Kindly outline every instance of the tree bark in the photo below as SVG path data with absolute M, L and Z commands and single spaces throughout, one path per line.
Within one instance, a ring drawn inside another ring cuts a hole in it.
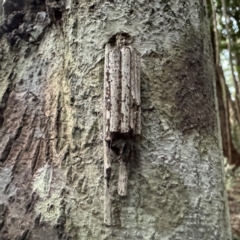
M 1 55 L 0 128 L 0 177 L 1 181 L 0 192 L 0 232 L 2 239 L 127 239 L 165 239 L 174 240 L 199 239 L 208 240 L 213 239 L 224 240 L 231 239 L 224 183 L 223 160 L 216 99 L 215 76 L 205 2 L 196 0 L 180 1 L 84 1 L 69 0 L 63 1 L 46 0 L 26 1 L 7 0 L 3 3 L 6 21 L 1 27 L 0 53 Z M 128 177 L 127 196 L 118 196 L 119 151 L 114 152 L 110 174 L 111 188 L 108 193 L 111 197 L 109 213 L 112 217 L 112 226 L 105 226 L 103 221 L 104 197 L 104 174 L 103 119 L 104 105 L 103 94 L 105 45 L 111 42 L 113 36 L 118 33 L 128 34 L 133 40 L 132 45 L 141 55 L 141 135 L 134 138 Z M 13 19 L 17 13 L 17 24 Z

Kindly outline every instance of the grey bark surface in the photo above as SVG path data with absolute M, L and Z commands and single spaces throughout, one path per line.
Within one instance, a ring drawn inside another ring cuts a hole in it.
M 5 20 L 0 27 L 0 128 L 0 236 L 0 240 L 25 239 L 106 239 L 207 240 L 231 240 L 224 183 L 223 166 L 217 112 L 214 70 L 205 2 L 200 0 L 176 1 L 83 1 L 70 0 L 62 1 L 28 1 L 4 0 Z M 111 178 L 114 186 L 111 193 L 113 197 L 111 204 L 112 226 L 107 228 L 103 223 L 104 189 L 103 106 L 103 91 L 105 44 L 109 42 L 112 36 L 120 32 L 128 33 L 134 40 L 132 44 L 141 55 L 141 136 L 134 141 L 134 153 L 129 166 L 128 185 L 128 196 L 122 197 L 117 194 L 119 162 L 112 162 Z M 14 16 L 21 20 L 16 25 Z

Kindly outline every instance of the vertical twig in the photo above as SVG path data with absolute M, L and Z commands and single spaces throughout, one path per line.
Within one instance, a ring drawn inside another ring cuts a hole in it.
M 121 64 L 122 66 L 122 81 L 121 110 L 122 117 L 121 120 L 121 132 L 124 133 L 128 133 L 130 129 L 130 118 L 130 83 L 131 71 L 130 67 L 131 57 L 130 49 L 128 47 L 124 46 L 123 46 L 121 50 L 122 57 L 121 61 L 122 60 Z
M 118 188 L 118 194 L 121 196 L 127 196 L 127 192 L 128 176 L 128 169 L 127 165 L 125 161 L 121 161 L 120 163 L 119 170 Z
M 109 54 L 110 46 L 106 44 L 105 51 L 105 59 L 104 80 L 104 95 L 103 116 L 103 138 L 104 160 L 104 223 L 108 226 L 110 226 L 112 222 L 111 213 L 111 199 L 110 188 L 111 166 L 110 150 L 107 142 L 107 138 L 111 138 L 108 136 L 109 132 L 110 118 L 110 96 L 109 75 Z
M 110 98 L 111 98 L 110 127 L 110 132 L 119 132 L 120 114 L 119 108 L 120 104 L 119 100 L 122 98 L 120 97 L 121 91 L 121 54 L 120 49 L 116 48 L 111 52 L 109 54 L 109 64 L 110 80 L 109 78 L 110 84 L 110 89 L 111 93 Z
M 118 194 L 121 196 L 127 196 L 128 176 L 128 169 L 131 156 L 132 145 L 131 143 L 134 139 L 134 134 L 140 134 L 141 130 L 141 119 L 140 72 L 140 54 L 133 48 L 130 45 L 131 41 L 126 43 L 127 39 L 121 34 L 116 36 L 116 42 L 111 45 L 107 44 L 105 48 L 104 91 L 104 106 L 103 113 L 104 121 L 103 125 L 104 137 L 103 141 L 104 153 L 104 179 L 105 183 L 104 198 L 104 223 L 109 226 L 112 224 L 111 203 L 111 159 L 115 154 L 120 160 L 118 186 Z M 117 148 L 120 152 L 116 151 Z

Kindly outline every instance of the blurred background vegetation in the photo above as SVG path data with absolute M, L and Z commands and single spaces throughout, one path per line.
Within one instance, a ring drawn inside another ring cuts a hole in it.
M 214 56 L 216 73 L 216 80 L 218 101 L 220 118 L 221 129 L 224 157 L 225 155 L 226 183 L 228 194 L 232 231 L 234 240 L 240 240 L 240 0 L 208 0 L 209 15 L 211 23 L 211 32 Z

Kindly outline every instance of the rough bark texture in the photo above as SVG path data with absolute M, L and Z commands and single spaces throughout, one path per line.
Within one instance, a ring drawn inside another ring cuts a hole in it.
M 239 167 L 236 171 L 234 171 L 234 167 L 228 165 L 226 168 L 227 182 L 228 199 L 231 219 L 231 224 L 233 236 L 232 240 L 239 240 L 240 238 L 240 192 L 239 188 L 240 182 L 240 171 Z
M 174 1 L 163 0 L 143 1 L 78 1 L 74 0 L 58 1 L 42 0 L 30 1 L 4 0 L 5 19 L 0 28 L 0 81 L 0 125 L 1 129 L 0 150 L 0 177 L 1 181 L 0 192 L 0 239 L 111 239 L 212 240 L 226 240 L 230 238 L 224 181 L 221 148 L 217 115 L 216 97 L 211 47 L 205 4 L 202 0 Z M 141 76 L 142 130 L 141 137 L 134 142 L 134 156 L 129 166 L 128 189 L 128 197 L 122 197 L 117 194 L 119 163 L 113 161 L 111 176 L 115 188 L 111 193 L 113 197 L 111 211 L 113 223 L 111 227 L 106 227 L 103 223 L 104 176 L 103 166 L 103 115 L 104 46 L 117 32 L 127 32 L 134 40 L 133 45 L 141 55 Z

